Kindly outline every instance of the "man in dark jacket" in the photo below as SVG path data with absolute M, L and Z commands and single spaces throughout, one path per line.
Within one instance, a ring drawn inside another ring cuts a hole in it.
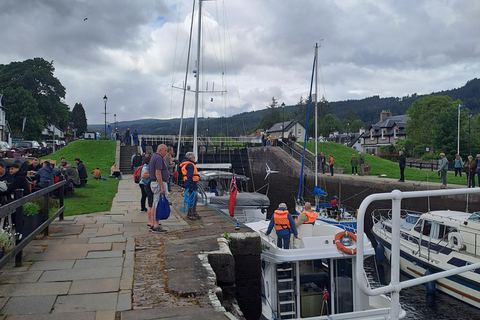
M 37 182 L 37 186 L 40 188 L 44 188 L 53 185 L 54 176 L 53 171 L 53 169 L 49 161 L 44 161 L 43 164 L 42 168 L 35 174 L 34 178 Z
M 81 185 L 83 188 L 87 182 L 88 177 L 87 173 L 86 168 L 83 162 L 77 156 L 74 161 L 76 162 L 80 180 L 81 181 Z
M 41 163 L 40 165 L 37 158 L 35 158 L 32 160 L 32 164 L 29 165 L 27 169 L 27 171 L 34 171 L 38 172 L 42 167 Z
M 9 174 L 9 171 L 5 162 L 3 159 L 0 159 L 0 181 L 4 181 L 10 184 L 11 183 L 13 182 L 14 178 L 14 177 Z
M 399 160 L 400 176 L 400 180 L 397 181 L 402 182 L 404 182 L 404 172 L 406 164 L 406 158 L 404 154 L 403 155 L 403 151 L 399 151 Z
M 193 192 L 197 190 L 197 181 L 199 181 L 198 171 L 195 164 L 195 156 L 193 152 L 187 152 L 185 156 L 180 165 L 183 177 L 184 185 L 185 189 L 189 189 L 187 196 L 190 196 Z M 194 197 L 192 207 L 188 207 L 187 219 L 192 220 L 197 220 L 201 218 L 196 211 L 197 199 L 196 195 Z
M 26 167 L 28 163 L 19 167 L 17 163 L 12 164 L 8 165 L 9 173 L 14 178 L 12 183 L 8 185 L 8 189 L 0 194 L 7 196 L 7 202 L 12 201 L 15 193 L 15 189 L 23 189 L 23 196 L 30 194 L 30 186 L 27 180 L 26 175 Z

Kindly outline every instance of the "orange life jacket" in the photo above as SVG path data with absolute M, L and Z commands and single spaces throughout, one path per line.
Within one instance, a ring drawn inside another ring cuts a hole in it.
M 190 161 L 185 161 L 180 164 L 180 166 L 182 173 L 183 177 L 183 181 L 187 181 L 187 171 L 186 167 L 188 164 L 192 164 L 194 169 L 192 181 L 197 182 L 195 181 L 199 181 L 199 177 L 197 169 L 194 163 Z
M 290 223 L 288 217 L 288 210 L 275 210 L 274 215 L 275 230 L 289 229 L 290 227 Z
M 318 216 L 318 214 L 314 211 L 306 211 L 306 210 L 301 213 L 304 214 L 308 217 L 308 220 L 305 222 L 303 223 L 308 224 L 314 224 Z

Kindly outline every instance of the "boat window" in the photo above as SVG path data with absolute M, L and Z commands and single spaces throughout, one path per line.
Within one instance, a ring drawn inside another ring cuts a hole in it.
M 474 212 L 468 219 L 468 220 L 478 222 L 480 222 L 480 212 Z
M 423 219 L 419 219 L 417 223 L 414 228 L 414 232 L 415 231 L 419 233 L 421 233 L 421 232 L 423 225 L 423 221 L 424 221 Z
M 353 311 L 353 284 L 352 259 L 339 259 L 335 261 L 334 275 L 335 279 L 335 313 L 344 313 Z
M 316 260 L 311 261 L 302 261 L 299 263 L 300 283 L 300 289 L 301 317 L 304 318 L 326 315 L 329 309 L 327 302 L 323 300 L 324 292 L 324 288 L 330 288 L 328 261 Z
M 443 224 L 438 223 L 434 223 L 433 231 L 432 232 L 431 237 L 434 239 L 446 240 L 447 239 L 446 226 Z
M 427 236 L 430 235 L 431 228 L 432 224 L 432 221 L 426 220 L 425 219 L 422 231 L 422 234 Z

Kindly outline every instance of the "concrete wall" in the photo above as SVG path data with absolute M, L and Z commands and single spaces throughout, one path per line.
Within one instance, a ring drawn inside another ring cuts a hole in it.
M 285 201 L 291 213 L 298 190 L 300 173 L 300 163 L 294 159 L 280 148 L 272 147 L 257 147 L 248 149 L 251 169 L 257 190 L 265 176 L 265 162 L 273 170 L 279 170 L 280 174 L 271 174 L 268 180 L 262 183 L 269 182 L 269 195 L 272 205 L 268 212 L 271 214 L 280 201 Z M 350 210 L 356 210 L 365 197 L 374 193 L 390 192 L 396 189 L 403 191 L 412 191 L 434 189 L 439 189 L 440 184 L 436 183 L 416 182 L 416 181 L 401 183 L 394 179 L 382 178 L 375 176 L 367 176 L 363 177 L 339 174 L 335 174 L 334 176 L 319 174 L 318 179 L 318 186 L 329 194 L 328 202 L 334 194 L 340 198 L 340 202 Z M 466 211 L 467 205 L 466 196 L 447 196 L 428 199 L 418 199 L 404 200 L 401 208 L 423 212 L 428 210 L 429 202 L 431 210 L 445 209 Z M 304 169 L 305 185 L 309 190 L 313 190 L 314 184 L 314 172 L 309 169 Z M 470 196 L 468 203 L 469 212 L 480 210 L 480 196 Z M 375 208 L 391 208 L 391 203 L 376 203 Z M 459 188 L 463 186 L 448 185 L 451 187 Z

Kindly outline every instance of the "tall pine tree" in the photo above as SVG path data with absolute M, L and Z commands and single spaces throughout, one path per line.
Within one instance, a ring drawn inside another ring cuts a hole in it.
M 77 136 L 81 135 L 82 134 L 87 131 L 87 121 L 84 108 L 83 107 L 82 103 L 75 103 L 75 105 L 71 113 L 71 120 L 75 129 L 77 130 Z

